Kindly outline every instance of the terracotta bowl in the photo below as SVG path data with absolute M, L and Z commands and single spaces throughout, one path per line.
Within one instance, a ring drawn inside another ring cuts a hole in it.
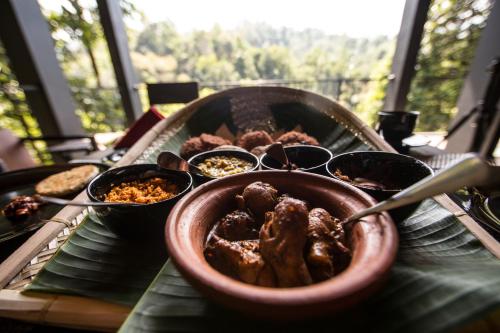
M 342 219 L 359 210 L 374 204 L 375 200 L 355 187 L 327 177 L 299 171 L 256 171 L 227 177 L 204 184 L 180 200 L 169 215 L 165 229 L 166 241 L 169 253 L 176 266 L 185 278 L 202 293 L 214 301 L 251 316 L 279 320 L 293 320 L 335 312 L 360 302 L 380 287 L 395 259 L 398 243 L 397 231 L 389 215 L 385 213 L 364 218 L 347 230 L 353 256 L 349 268 L 330 280 L 304 287 L 288 288 L 272 288 L 255 286 L 241 282 L 224 275 L 213 268 L 207 263 L 203 255 L 204 245 L 208 234 L 216 221 L 232 210 L 236 208 L 234 196 L 242 192 L 245 186 L 256 181 L 267 182 L 274 186 L 282 193 L 287 193 L 294 197 L 308 201 L 312 206 L 325 208 L 334 216 Z

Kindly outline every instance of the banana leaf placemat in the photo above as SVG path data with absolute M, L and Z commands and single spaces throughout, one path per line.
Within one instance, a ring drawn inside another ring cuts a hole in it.
M 40 272 L 26 290 L 54 293 L 88 296 L 133 307 L 161 268 L 167 258 L 167 253 L 163 243 L 155 242 L 136 242 L 121 238 L 107 229 L 93 214 L 89 214 L 72 235 Z
M 398 225 L 400 237 L 400 248 L 397 261 L 383 290 L 362 305 L 336 316 L 297 323 L 279 325 L 251 320 L 211 303 L 201 296 L 183 279 L 169 260 L 137 305 L 120 330 L 121 333 L 138 332 L 175 332 L 236 331 L 240 332 L 283 331 L 327 331 L 366 332 L 438 332 L 447 331 L 477 318 L 500 306 L 500 264 L 456 218 L 433 200 L 425 200 L 414 215 Z

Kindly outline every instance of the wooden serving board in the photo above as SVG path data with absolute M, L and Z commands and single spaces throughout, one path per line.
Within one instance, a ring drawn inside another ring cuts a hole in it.
M 393 149 L 370 128 L 350 112 L 338 104 L 324 97 L 304 91 L 278 87 L 249 87 L 228 90 L 194 101 L 167 119 L 159 123 L 140 139 L 116 166 L 121 166 L 148 160 L 161 149 L 164 142 L 204 132 L 214 133 L 221 125 L 213 121 L 212 115 L 216 113 L 230 120 L 226 126 L 235 134 L 245 128 L 261 128 L 268 125 L 271 131 L 282 127 L 283 119 L 294 118 L 297 113 L 297 103 L 302 103 L 310 108 L 319 110 L 359 138 L 368 145 L 380 150 L 393 151 Z M 107 331 L 117 329 L 125 318 L 130 308 L 82 297 L 43 294 L 21 295 L 19 291 L 40 268 L 41 251 L 59 236 L 65 237 L 82 219 L 85 213 L 81 208 L 67 206 L 54 217 L 58 222 L 49 222 L 0 265 L 0 287 L 4 288 L 0 293 L 0 316 L 59 326 Z M 491 253 L 500 259 L 500 246 L 497 241 L 446 196 L 442 195 L 434 199 L 457 217 Z M 285 118 L 273 117 L 273 105 L 286 105 L 289 110 L 280 114 Z M 310 128 L 303 126 L 304 130 L 310 134 L 315 120 L 309 122 Z M 27 272 L 28 278 L 24 279 L 17 274 L 22 271 Z M 83 192 L 78 195 L 78 199 L 85 200 L 87 195 Z M 175 136 L 180 131 L 187 131 L 183 136 Z M 342 144 L 341 135 L 338 143 Z

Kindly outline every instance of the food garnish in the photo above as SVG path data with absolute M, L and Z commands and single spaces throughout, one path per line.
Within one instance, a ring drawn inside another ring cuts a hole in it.
M 254 164 L 246 160 L 235 157 L 224 156 L 216 156 L 210 157 L 201 162 L 197 166 L 206 176 L 219 178 L 226 176 L 240 173 L 245 172 L 251 170 L 254 166 Z
M 175 184 L 163 178 L 156 177 L 144 180 L 138 180 L 127 182 L 123 182 L 112 187 L 108 193 L 104 195 L 104 201 L 109 202 L 136 203 L 145 204 L 154 203 L 172 198 L 178 194 L 178 186 Z

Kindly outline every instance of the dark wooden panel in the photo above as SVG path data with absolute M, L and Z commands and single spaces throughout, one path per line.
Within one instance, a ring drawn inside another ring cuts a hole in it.
M 480 101 L 484 97 L 487 90 L 491 74 L 487 70 L 494 58 L 500 56 L 500 1 L 496 1 L 493 5 L 486 26 L 483 30 L 468 74 L 466 78 L 459 98 L 457 103 L 458 111 L 457 115 L 451 125 L 451 128 L 469 114 L 469 113 Z M 446 150 L 452 152 L 466 152 L 472 149 L 476 129 L 478 128 L 476 124 L 478 115 L 476 114 L 468 119 L 449 139 Z
M 187 103 L 193 100 L 198 98 L 198 82 L 183 82 L 181 83 L 163 83 L 147 84 L 148 95 L 149 99 L 150 105 L 160 104 L 183 103 Z
M 97 2 L 99 11 L 100 19 L 111 56 L 116 78 L 128 124 L 130 125 L 137 119 L 142 116 L 143 112 L 137 88 L 138 84 L 138 80 L 129 54 L 128 41 L 121 8 L 118 0 L 98 0 Z
M 407 97 L 414 74 L 417 57 L 420 47 L 421 39 L 424 25 L 427 20 L 427 15 L 430 4 L 430 0 L 407 0 L 405 4 L 401 25 L 397 40 L 396 50 L 393 59 L 393 61 L 383 109 L 389 111 L 397 110 L 404 111 L 407 100 Z

